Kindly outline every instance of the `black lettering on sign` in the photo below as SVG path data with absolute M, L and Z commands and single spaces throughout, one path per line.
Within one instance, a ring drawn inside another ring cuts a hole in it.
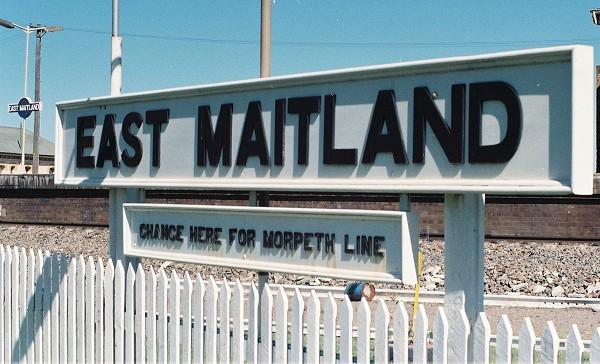
M 197 228 L 194 226 L 190 226 L 189 231 L 189 235 L 188 239 L 189 243 L 195 243 L 197 240 Z
M 424 163 L 426 135 L 426 123 L 428 123 L 450 163 L 459 164 L 464 163 L 464 130 L 465 108 L 465 90 L 466 88 L 464 84 L 452 85 L 451 108 L 451 127 L 449 128 L 435 104 L 432 96 L 427 87 L 418 87 L 414 89 L 413 135 L 413 163 Z
M 245 118 L 240 141 L 236 163 L 237 166 L 245 166 L 249 157 L 258 157 L 261 165 L 269 165 L 269 160 L 268 153 L 261 110 L 261 105 L 260 101 L 253 101 L 249 103 Z
M 198 110 L 198 119 L 199 125 L 197 129 L 198 133 L 197 166 L 206 166 L 206 155 L 208 152 L 208 161 L 211 166 L 218 166 L 221 158 L 224 166 L 231 166 L 231 160 L 232 121 L 233 109 L 233 104 L 230 103 L 221 105 L 215 129 L 213 132 L 210 105 L 200 106 Z
M 303 244 L 303 239 L 304 241 L 303 234 L 300 232 L 294 232 L 294 242 L 293 246 L 290 247 L 290 250 L 297 250 L 300 245 Z
M 364 255 L 371 256 L 372 254 L 372 236 L 368 236 L 363 235 L 356 237 L 357 242 L 356 247 L 357 245 L 357 253 Z M 358 248 L 360 245 L 360 253 Z
M 335 234 L 325 234 L 325 252 L 328 253 L 334 254 L 335 253 L 334 249 L 335 241 Z
M 317 239 L 317 251 L 319 252 L 321 251 L 321 247 L 322 241 L 325 235 L 324 233 L 318 232 L 314 234 Z
M 273 231 L 268 231 L 264 230 L 263 233 L 262 247 L 265 248 L 271 248 L 273 247 L 274 233 Z
M 250 247 L 254 247 L 256 244 L 256 230 L 252 229 L 248 229 L 248 238 L 246 241 L 246 246 Z
M 184 227 L 183 225 L 177 225 L 176 227 L 176 231 L 175 240 L 180 241 L 178 242 L 183 242 L 183 238 L 182 235 Z
M 375 162 L 376 156 L 380 153 L 391 153 L 396 164 L 407 164 L 406 153 L 399 126 L 399 120 L 396 108 L 395 95 L 393 90 L 381 90 L 378 94 L 373 110 L 362 159 L 362 164 L 371 164 Z M 387 133 L 383 133 L 385 127 Z
M 117 168 L 119 167 L 119 163 L 117 155 L 117 145 L 115 132 L 114 127 L 115 114 L 109 114 L 105 115 L 99 146 L 99 150 L 97 160 L 97 167 L 103 168 L 105 160 L 110 160 L 113 167 Z
M 132 133 L 131 129 L 132 123 L 139 129 L 142 125 L 143 121 L 141 115 L 136 112 L 131 112 L 126 115 L 123 122 L 122 131 L 123 140 L 133 149 L 133 155 L 130 156 L 128 150 L 124 149 L 121 154 L 121 158 L 124 164 L 129 167 L 137 167 L 140 163 L 143 153 L 143 148 L 140 139 L 136 135 Z
M 374 255 L 380 257 L 384 257 L 384 252 L 380 249 L 382 249 L 382 245 L 385 241 L 385 237 L 381 236 L 375 236 L 373 239 L 373 249 Z
M 289 231 L 284 231 L 283 236 L 283 241 L 280 247 L 280 248 L 287 249 L 287 247 L 292 245 L 293 237 L 293 233 Z
M 152 167 L 160 167 L 160 136 L 163 131 L 161 126 L 164 124 L 168 124 L 169 120 L 169 109 L 163 109 L 159 110 L 152 110 L 146 112 L 146 123 L 152 125 Z
M 510 160 L 515 154 L 520 141 L 522 130 L 522 113 L 521 106 L 518 95 L 514 88 L 508 83 L 500 81 L 474 83 L 469 85 L 469 163 L 504 163 Z M 483 104 L 488 101 L 498 101 L 505 105 L 507 116 L 507 127 L 505 137 L 498 144 L 490 145 L 481 145 L 481 140 Z
M 142 223 L 139 227 L 139 235 L 141 239 L 145 239 L 146 237 L 147 225 Z
M 283 166 L 284 144 L 284 126 L 286 118 L 286 99 L 279 99 L 275 101 L 275 108 L 274 131 L 274 140 L 273 153 L 274 165 L 279 166 Z
M 313 250 L 311 243 L 311 239 L 313 236 L 313 234 L 311 233 L 304 233 L 304 243 L 303 247 L 304 251 L 305 251 L 309 252 Z
M 324 135 L 323 156 L 323 164 L 340 165 L 356 165 L 357 161 L 357 149 L 337 149 L 334 147 L 335 133 L 335 111 L 336 95 L 326 95 L 324 98 L 324 120 L 323 131 Z
M 169 225 L 167 224 L 161 224 L 160 227 L 160 236 L 161 240 L 169 240 Z
M 96 116 L 84 116 L 77 118 L 76 147 L 76 166 L 79 168 L 94 168 L 95 165 L 94 156 L 90 155 L 85 155 L 85 149 L 93 149 L 94 145 L 94 140 L 93 135 L 85 135 L 85 131 L 88 129 L 94 129 L 96 125 Z
M 308 162 L 309 132 L 310 114 L 319 113 L 320 111 L 320 96 L 311 96 L 307 97 L 297 97 L 288 99 L 288 113 L 293 114 L 298 114 L 298 130 L 297 128 L 298 152 L 297 161 L 298 165 L 306 165 Z

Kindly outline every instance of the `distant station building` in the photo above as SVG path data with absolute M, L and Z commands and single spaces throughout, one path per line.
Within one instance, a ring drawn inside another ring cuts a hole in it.
M 26 131 L 25 142 L 25 162 L 24 171 L 21 165 L 21 157 L 22 151 L 21 147 L 20 128 L 12 127 L 0 127 L 0 174 L 31 174 L 33 157 L 33 132 L 29 130 Z M 39 174 L 54 174 L 54 143 L 40 136 L 39 154 L 40 153 L 39 159 L 40 163 L 39 170 Z

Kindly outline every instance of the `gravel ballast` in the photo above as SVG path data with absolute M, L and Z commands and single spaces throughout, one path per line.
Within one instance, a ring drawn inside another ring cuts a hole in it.
M 600 298 L 600 245 L 582 242 L 489 241 L 485 243 L 485 292 L 489 294 Z M 46 250 L 71 256 L 78 255 L 108 258 L 108 228 L 43 225 L 0 224 L 0 245 Z M 423 290 L 443 290 L 444 279 L 443 244 L 440 240 L 421 241 L 420 246 L 424 256 L 423 274 L 420 282 Z M 187 270 L 207 276 L 212 275 L 217 279 L 225 277 L 229 280 L 253 281 L 257 279 L 256 273 L 243 270 L 192 265 L 163 261 L 154 261 L 142 260 L 145 266 L 151 265 L 156 269 L 163 267 L 167 269 Z M 339 280 L 274 273 L 270 275 L 270 282 L 289 284 L 320 285 L 331 285 L 342 286 L 347 282 Z M 385 285 L 394 288 L 411 288 L 398 285 Z

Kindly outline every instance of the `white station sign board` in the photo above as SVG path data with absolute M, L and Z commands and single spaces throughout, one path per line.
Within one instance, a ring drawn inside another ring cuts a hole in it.
M 84 186 L 209 188 L 216 189 L 454 193 L 467 192 L 492 193 L 591 194 L 594 164 L 594 83 L 593 48 L 585 46 L 561 47 L 415 62 L 140 93 L 59 103 L 57 107 L 57 130 L 55 183 Z
M 178 261 L 254 270 L 324 276 L 371 281 L 416 283 L 416 253 L 418 249 L 418 218 L 414 213 L 354 210 L 236 207 L 187 205 L 124 204 L 124 254 L 157 259 L 170 259 Z

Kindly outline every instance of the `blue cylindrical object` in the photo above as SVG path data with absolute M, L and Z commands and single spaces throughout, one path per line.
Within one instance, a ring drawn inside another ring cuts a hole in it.
M 344 293 L 349 297 L 350 301 L 360 301 L 364 297 L 367 301 L 371 301 L 375 295 L 375 289 L 373 285 L 369 283 L 361 282 L 352 282 L 346 286 Z

